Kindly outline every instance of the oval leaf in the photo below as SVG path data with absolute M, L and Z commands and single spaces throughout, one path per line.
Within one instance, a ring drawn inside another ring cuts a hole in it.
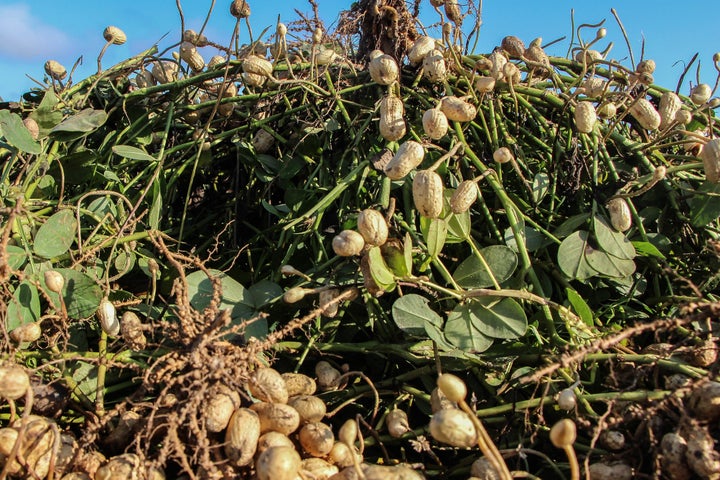
M 425 324 L 429 323 L 436 326 L 442 326 L 442 317 L 429 307 L 429 300 L 421 295 L 413 294 L 407 294 L 397 299 L 392 306 L 392 316 L 397 326 L 405 333 L 412 336 L 426 336 Z
M 138 148 L 126 145 L 117 145 L 112 147 L 112 151 L 117 155 L 126 158 L 136 160 L 146 161 L 151 162 L 156 162 L 156 159 L 144 151 Z
M 102 290 L 95 280 L 83 273 L 70 269 L 54 269 L 64 277 L 64 285 L 61 292 L 67 311 L 69 317 L 76 320 L 88 318 L 95 314 L 104 295 Z M 58 311 L 61 307 L 58 295 L 48 289 L 44 282 L 43 275 L 40 275 L 40 280 L 45 292 L 52 301 Z
M 528 327 L 527 318 L 523 308 L 518 302 L 511 298 L 505 298 L 482 297 L 478 298 L 474 298 L 468 305 L 469 314 L 473 321 L 473 325 L 482 333 L 487 336 L 492 338 L 507 339 L 515 339 L 524 335 Z
M 493 276 L 498 283 L 502 283 L 509 279 L 515 270 L 518 263 L 517 256 L 511 248 L 501 245 L 496 245 L 482 248 L 480 252 L 486 263 L 476 256 L 469 257 L 458 266 L 453 275 L 458 285 L 464 288 L 482 288 L 493 286 Z M 490 267 L 490 273 L 485 265 L 486 265 Z
M 600 274 L 610 277 L 619 278 L 624 278 L 630 276 L 635 270 L 635 263 L 633 260 L 621 259 L 600 250 L 593 250 L 586 253 L 585 257 L 589 265 Z
M 91 132 L 103 125 L 108 117 L 107 113 L 102 110 L 94 110 L 89 108 L 83 110 L 76 114 L 68 118 L 59 124 L 52 128 L 51 133 L 58 133 L 62 132 L 71 133 L 86 133 Z
M 37 321 L 40 317 L 40 303 L 39 294 L 34 284 L 27 280 L 19 284 L 15 290 L 12 297 L 8 301 L 6 313 L 6 331 L 10 331 L 21 325 Z
M 380 247 L 374 245 L 367 253 L 370 274 L 372 278 L 379 287 L 386 291 L 391 291 L 395 286 L 395 276 L 386 263 L 382 255 Z
M 251 318 L 255 315 L 254 302 L 246 288 L 241 284 L 221 271 L 215 270 L 209 270 L 212 275 L 220 280 L 222 294 L 218 308 L 221 310 L 226 309 L 230 309 L 232 318 L 242 320 Z M 212 282 L 203 271 L 196 271 L 187 275 L 188 290 L 188 294 L 192 307 L 199 311 L 203 311 L 210 306 L 214 292 Z
M 593 220 L 594 231 L 599 247 L 604 251 L 616 257 L 623 259 L 632 260 L 636 254 L 633 244 L 628 240 L 624 234 L 613 229 L 606 218 L 596 215 Z
M 561 269 L 568 277 L 582 281 L 596 275 L 597 272 L 591 267 L 585 257 L 585 251 L 590 248 L 588 243 L 589 237 L 589 232 L 580 230 L 570 234 L 561 244 L 558 250 L 558 264 Z
M 7 110 L 0 110 L 0 136 L 4 136 L 8 144 L 16 148 L 21 151 L 33 154 L 38 154 L 42 152 L 42 148 L 40 144 L 33 139 L 30 133 L 23 123 L 19 115 L 12 113 Z
M 73 242 L 77 227 L 77 223 L 73 211 L 68 209 L 64 209 L 54 214 L 38 229 L 34 241 L 33 250 L 38 256 L 46 258 L 54 258 L 67 252 Z
M 486 350 L 493 344 L 493 339 L 486 336 L 479 329 L 477 323 L 477 319 L 470 310 L 469 305 L 458 305 L 448 316 L 448 320 L 445 326 L 445 336 L 448 341 L 460 349 L 472 353 L 478 353 Z

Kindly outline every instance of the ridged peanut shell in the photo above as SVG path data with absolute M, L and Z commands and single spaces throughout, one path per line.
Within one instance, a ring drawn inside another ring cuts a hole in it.
M 102 466 L 95 472 L 94 480 L 133 480 L 139 477 L 141 460 L 136 454 L 124 454 L 112 457 Z
M 156 84 L 156 80 L 150 71 L 146 70 L 140 70 L 135 77 L 135 82 L 138 88 L 146 88 L 152 86 Z
M 381 85 L 389 85 L 398 80 L 399 76 L 399 68 L 397 63 L 392 56 L 385 54 L 381 54 L 370 61 L 368 65 L 368 70 L 373 81 Z
M 605 90 L 606 86 L 606 82 L 602 79 L 597 77 L 592 77 L 585 80 L 582 84 L 582 91 L 586 96 L 591 97 L 598 97 L 602 95 Z
M 49 76 L 55 80 L 63 80 L 67 76 L 67 72 L 64 66 L 58 62 L 54 60 L 48 60 L 44 66 L 45 71 Z
M 443 83 L 447 77 L 447 65 L 441 50 L 432 50 L 423 60 L 423 75 L 430 83 Z
M 495 87 L 496 81 L 494 77 L 486 76 L 480 76 L 475 79 L 474 84 L 474 88 L 476 92 L 481 93 L 489 93 L 493 91 Z
M 476 183 L 471 180 L 465 180 L 458 185 L 457 189 L 453 193 L 450 200 L 450 206 L 453 213 L 459 214 L 467 211 L 478 198 L 478 188 Z
M 253 74 L 265 77 L 269 77 L 272 76 L 273 70 L 273 66 L 271 62 L 266 59 L 256 55 L 248 55 L 242 62 L 242 69 L 244 73 Z
M 406 125 L 403 117 L 404 113 L 404 106 L 401 99 L 393 95 L 390 95 L 383 98 L 380 105 L 380 112 L 379 129 L 382 137 L 388 141 L 397 141 L 405 135 L 406 131 Z
M 445 114 L 440 109 L 432 108 L 425 111 L 422 118 L 423 129 L 426 135 L 433 140 L 438 140 L 444 137 L 447 133 L 449 126 L 448 120 Z
M 493 152 L 493 159 L 498 163 L 502 164 L 510 162 L 514 159 L 514 155 L 508 147 L 500 147 Z
M 312 422 L 304 425 L 300 430 L 298 434 L 298 438 L 303 450 L 312 456 L 317 457 L 324 457 L 328 455 L 332 449 L 335 442 L 333 431 L 329 426 L 320 422 Z
M 261 427 L 260 418 L 256 412 L 247 408 L 238 408 L 233 414 L 228 425 L 225 435 L 225 442 L 224 449 L 225 453 L 233 466 L 244 466 L 249 465 L 252 461 L 256 451 Z
M 361 467 L 366 480 L 424 480 L 425 477 L 420 473 L 407 466 L 401 465 L 396 465 L 390 466 L 386 465 L 362 464 Z
M 252 140 L 252 144 L 254 148 L 257 153 L 267 153 L 272 147 L 275 141 L 275 139 L 272 134 L 267 131 L 263 129 L 259 129 L 254 135 Z
M 610 217 L 610 222 L 614 229 L 620 232 L 626 232 L 632 225 L 632 216 L 627 201 L 623 198 L 614 198 L 607 202 L 606 207 L 608 210 Z
M 96 313 L 102 330 L 109 336 L 117 336 L 120 332 L 120 325 L 114 305 L 106 299 L 103 299 L 100 304 Z
M 344 230 L 332 239 L 332 248 L 337 255 L 345 257 L 359 255 L 364 248 L 365 242 L 361 234 L 353 230 Z
M 302 460 L 301 467 L 302 472 L 310 478 L 320 480 L 324 480 L 328 479 L 339 472 L 338 466 L 331 464 L 326 459 L 311 457 Z
M 579 132 L 584 133 L 591 133 L 597 120 L 597 116 L 595 108 L 591 102 L 581 101 L 576 106 L 574 114 L 575 125 Z
M 339 296 L 340 292 L 338 289 L 327 289 L 320 291 L 318 299 L 320 305 L 324 305 L 333 300 L 338 296 Z M 337 314 L 339 310 L 339 303 L 335 303 L 323 308 L 322 315 L 329 318 L 334 318 Z
M 260 422 L 260 435 L 269 431 L 274 431 L 289 435 L 298 429 L 300 422 L 300 417 L 298 412 L 292 407 L 286 404 L 263 402 L 259 402 L 250 406 L 250 409 L 258 415 Z
M 121 45 L 125 43 L 127 39 L 126 35 L 120 28 L 113 26 L 109 26 L 104 29 L 103 36 L 105 40 L 115 45 Z
M 411 65 L 417 65 L 423 62 L 424 58 L 433 50 L 435 49 L 436 44 L 433 38 L 426 36 L 420 36 L 415 41 L 413 45 L 408 52 L 408 59 Z
M 444 5 L 445 14 L 451 21 L 457 25 L 460 25 L 462 22 L 462 15 L 459 4 L 457 0 L 445 0 Z
M 210 432 L 219 432 L 223 430 L 227 427 L 234 412 L 241 404 L 241 400 L 238 393 L 225 386 L 220 386 L 215 392 L 211 394 L 203 408 L 203 416 L 205 420 L 206 429 Z
M 383 214 L 376 210 L 370 209 L 365 209 L 358 214 L 357 225 L 358 232 L 363 236 L 366 244 L 376 246 L 381 246 L 387 241 L 388 235 L 388 226 Z
M 442 211 L 444 186 L 440 175 L 433 171 L 424 170 L 417 172 L 413 180 L 413 200 L 416 208 L 422 216 L 429 218 L 438 218 Z
M 455 96 L 447 96 L 442 98 L 440 105 L 440 109 L 446 116 L 448 120 L 452 121 L 467 122 L 473 120 L 477 114 L 477 110 L 475 106 L 460 98 Z
M 258 480 L 293 480 L 297 479 L 301 464 L 301 457 L 294 448 L 281 446 L 270 448 L 262 452 L 255 463 L 256 474 Z
M 501 44 L 501 48 L 512 58 L 520 58 L 524 56 L 525 50 L 525 46 L 521 39 L 515 36 L 507 36 L 502 39 Z
M 53 450 L 56 438 L 52 428 L 54 421 L 37 415 L 30 415 L 27 420 L 27 424 L 18 453 L 40 478 L 45 478 L 49 471 L 50 462 L 53 455 Z M 8 473 L 19 478 L 32 478 L 24 467 L 20 465 L 16 459 L 8 468 Z M 19 435 L 16 436 L 8 431 L 3 437 L 16 438 L 13 442 L 2 447 L 5 451 L 13 448 Z M 11 424 L 11 429 L 18 433 L 23 421 L 19 419 Z M 27 474 L 20 476 L 21 472 Z
M 386 420 L 387 430 L 391 437 L 396 438 L 400 438 L 406 433 L 410 431 L 408 416 L 404 410 L 395 409 L 387 413 Z
M 315 367 L 315 371 L 317 378 L 317 384 L 321 391 L 337 390 L 340 381 L 341 373 L 329 363 L 325 361 L 319 361 Z
M 300 395 L 289 398 L 288 405 L 292 406 L 297 411 L 300 416 L 300 420 L 301 424 L 321 421 L 325 416 L 327 409 L 325 402 L 319 397 L 312 395 Z
M 231 15 L 239 19 L 247 18 L 251 14 L 251 10 L 247 0 L 233 0 L 230 7 L 230 11 Z
M 424 157 L 425 151 L 421 144 L 413 140 L 409 140 L 400 145 L 396 153 L 384 168 L 384 172 L 389 179 L 394 180 L 399 180 L 403 178 L 422 163 Z
M 256 454 L 260 454 L 269 448 L 281 446 L 294 448 L 294 444 L 290 437 L 279 432 L 271 431 L 263 434 L 259 437 Z
M 675 120 L 676 115 L 682 106 L 682 102 L 676 93 L 668 91 L 663 93 L 660 100 L 658 112 L 661 118 L 660 128 L 664 128 Z
M 476 446 L 477 438 L 477 433 L 472 420 L 467 413 L 458 409 L 443 409 L 433 414 L 429 426 L 430 433 L 435 440 L 455 447 L 464 448 L 468 448 Z
M 702 160 L 706 178 L 710 183 L 720 183 L 720 139 L 716 138 L 707 142 L 700 153 L 700 157 Z
M 153 62 L 151 71 L 152 75 L 158 83 L 163 84 L 173 82 L 177 79 L 178 67 L 177 63 L 169 61 L 157 61 Z
M 289 397 L 292 397 L 300 395 L 313 395 L 316 391 L 317 387 L 315 381 L 310 377 L 304 374 L 298 373 L 289 373 L 283 373 L 282 376 L 285 382 Z
M 508 61 L 507 57 L 497 50 L 490 54 L 488 58 L 491 64 L 490 72 L 492 77 L 498 80 L 503 80 L 504 78 L 503 70 L 505 65 Z
M 204 60 L 201 54 L 197 51 L 196 47 L 193 43 L 187 42 L 183 42 L 180 46 L 180 55 L 181 59 L 188 63 L 193 72 L 199 72 L 204 68 L 205 64 Z
M 31 322 L 17 327 L 10 332 L 10 338 L 15 342 L 20 343 L 29 342 L 33 342 L 39 339 L 42 333 L 42 329 L 39 322 Z
M 691 91 L 690 96 L 691 101 L 696 105 L 701 105 L 708 101 L 712 93 L 712 87 L 705 83 L 696 85 Z
M 655 130 L 661 125 L 661 118 L 659 113 L 647 99 L 639 98 L 630 108 L 630 113 L 644 129 L 651 130 Z
M 715 422 L 720 419 L 720 382 L 708 381 L 694 388 L 689 398 L 686 403 L 695 418 L 702 421 Z
M 256 398 L 262 401 L 277 403 L 287 403 L 288 399 L 288 394 L 285 381 L 280 373 L 273 368 L 265 367 L 260 367 L 254 373 L 249 384 L 250 393 Z
M 596 110 L 597 116 L 600 118 L 607 119 L 612 118 L 616 115 L 617 111 L 617 107 L 613 102 L 608 102 L 600 105 Z

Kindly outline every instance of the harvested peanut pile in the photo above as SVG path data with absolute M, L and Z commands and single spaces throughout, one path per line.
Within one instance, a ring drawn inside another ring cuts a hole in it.
M 103 53 L 128 41 L 121 28 L 107 26 L 95 76 L 78 80 L 54 59 L 45 62 L 44 86 L 26 93 L 20 103 L 0 103 L 0 479 L 380 479 L 463 478 L 720 479 L 720 373 L 717 350 L 720 313 L 720 131 L 715 116 L 720 55 L 704 60 L 703 78 L 673 90 L 654 84 L 655 61 L 614 52 L 602 24 L 581 24 L 572 35 L 569 58 L 549 56 L 540 37 L 526 44 L 517 31 L 483 54 L 469 50 L 481 25 L 479 6 L 451 1 L 358 1 L 341 14 L 334 32 L 323 24 L 316 11 L 253 37 L 251 4 L 236 0 L 211 14 L 233 16 L 236 27 L 229 42 L 189 28 L 162 52 L 157 45 L 114 66 L 102 68 Z M 437 24 L 422 26 L 419 12 L 430 12 Z

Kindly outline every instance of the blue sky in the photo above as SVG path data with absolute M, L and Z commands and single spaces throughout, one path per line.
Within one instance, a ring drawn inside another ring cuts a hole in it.
M 610 10 L 616 8 L 625 27 L 637 60 L 645 37 L 645 56 L 657 62 L 656 83 L 673 89 L 686 62 L 698 51 L 702 62 L 701 81 L 714 84 L 716 73 L 712 65 L 712 55 L 720 49 L 720 28 L 716 25 L 720 14 L 720 0 L 681 2 L 668 0 L 590 1 L 569 1 L 483 0 L 483 22 L 478 52 L 489 52 L 506 35 L 517 35 L 527 43 L 539 36 L 546 42 L 564 36 L 568 37 L 548 53 L 565 56 L 570 36 L 570 11 L 574 8 L 576 24 L 595 23 L 605 19 L 608 36 L 598 45 L 603 48 L 611 41 L 615 44 L 610 55 L 617 59 L 627 58 L 627 48 Z M 102 64 L 109 66 L 149 48 L 165 34 L 169 34 L 159 45 L 166 46 L 176 41 L 180 34 L 180 23 L 175 0 L 73 0 L 64 2 L 56 0 L 0 0 L 0 97 L 7 101 L 18 100 L 23 92 L 35 85 L 25 74 L 42 81 L 44 61 L 54 58 L 70 69 L 80 56 L 83 62 L 75 74 L 77 81 L 96 70 L 96 57 L 104 43 L 102 32 L 107 25 L 116 25 L 127 33 L 128 41 L 125 45 L 109 47 Z M 278 13 L 285 23 L 296 19 L 295 9 L 310 14 L 310 4 L 305 0 L 249 0 L 252 9 L 251 24 L 256 35 L 267 26 L 272 34 Z M 211 40 L 227 44 L 235 21 L 228 12 L 230 0 L 218 0 L 206 33 Z M 199 29 L 211 4 L 212 0 L 185 0 L 181 2 L 187 28 Z M 321 17 L 332 29 L 339 11 L 351 5 L 351 0 L 318 0 Z M 423 0 L 421 17 L 428 25 L 437 19 L 427 0 Z M 686 78 L 684 92 L 689 91 L 688 82 L 695 79 L 694 73 Z M 209 48 L 202 52 L 206 59 L 217 52 Z M 247 41 L 247 33 L 243 33 L 240 41 Z

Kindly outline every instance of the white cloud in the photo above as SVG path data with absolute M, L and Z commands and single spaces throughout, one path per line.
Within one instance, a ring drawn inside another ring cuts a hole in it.
M 28 5 L 17 3 L 6 5 L 0 5 L 0 56 L 26 60 L 38 57 L 48 58 L 66 53 L 71 47 L 70 37 L 60 30 L 47 24 L 31 13 Z

